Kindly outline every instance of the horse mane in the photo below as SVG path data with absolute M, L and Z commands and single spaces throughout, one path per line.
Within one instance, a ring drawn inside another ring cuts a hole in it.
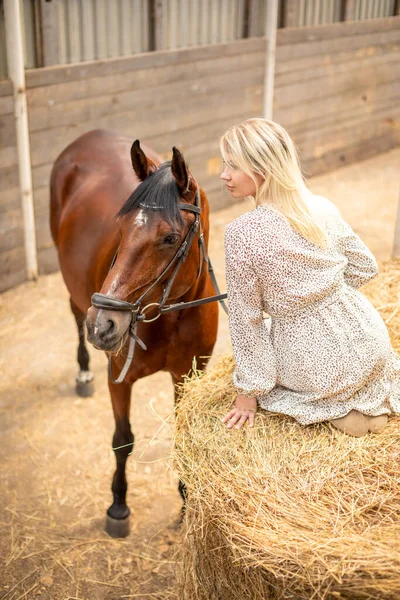
M 180 199 L 179 189 L 171 170 L 171 160 L 162 164 L 150 175 L 143 181 L 138 186 L 128 198 L 118 213 L 117 217 L 129 214 L 138 207 L 145 212 L 151 217 L 156 212 L 161 213 L 164 219 L 171 224 L 176 224 L 183 225 L 184 221 L 178 206 Z

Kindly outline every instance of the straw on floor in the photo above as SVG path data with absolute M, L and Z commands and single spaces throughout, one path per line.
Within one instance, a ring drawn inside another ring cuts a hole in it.
M 400 417 L 393 417 L 382 434 L 356 438 L 345 435 L 326 423 L 304 427 L 287 417 L 270 415 L 259 411 L 254 429 L 228 430 L 220 421 L 236 396 L 231 379 L 233 364 L 232 357 L 225 357 L 206 374 L 194 371 L 183 386 L 177 417 L 175 459 L 178 471 L 188 488 L 188 500 L 181 552 L 180 597 L 185 600 L 351 599 L 398 600 L 400 596 Z M 382 265 L 381 274 L 362 290 L 380 311 L 389 328 L 394 348 L 400 350 L 400 260 Z

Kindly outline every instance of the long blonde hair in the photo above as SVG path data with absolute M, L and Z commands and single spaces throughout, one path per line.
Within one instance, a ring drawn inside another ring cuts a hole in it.
M 275 122 L 260 118 L 251 118 L 238 125 L 231 128 L 221 137 L 220 147 L 223 160 L 229 167 L 239 169 L 252 178 L 256 186 L 256 194 L 254 199 L 256 206 L 268 204 L 281 213 L 298 233 L 310 241 L 323 248 L 327 247 L 327 239 L 322 221 L 317 213 L 311 209 L 306 200 L 312 196 L 303 179 L 295 146 L 289 135 L 284 128 Z M 256 175 L 262 176 L 257 179 Z

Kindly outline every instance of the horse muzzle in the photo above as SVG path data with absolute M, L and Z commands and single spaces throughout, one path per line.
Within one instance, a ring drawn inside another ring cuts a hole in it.
M 87 340 L 98 349 L 115 353 L 120 349 L 125 341 L 128 334 L 132 316 L 132 312 L 125 312 L 101 309 L 91 306 L 88 311 L 86 320 L 87 332 Z

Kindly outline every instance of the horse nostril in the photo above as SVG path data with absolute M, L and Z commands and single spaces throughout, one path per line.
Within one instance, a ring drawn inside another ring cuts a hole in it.
M 107 335 L 113 334 L 115 332 L 116 328 L 116 323 L 111 319 L 107 320 L 108 328 L 104 333 Z

